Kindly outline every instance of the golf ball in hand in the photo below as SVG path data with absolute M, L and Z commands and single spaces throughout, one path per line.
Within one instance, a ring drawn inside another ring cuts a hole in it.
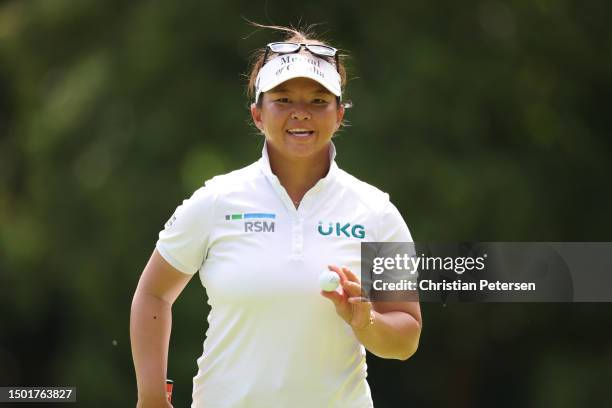
M 340 277 L 336 272 L 330 271 L 323 271 L 319 277 L 319 284 L 322 290 L 328 292 L 335 291 L 338 286 L 340 281 Z

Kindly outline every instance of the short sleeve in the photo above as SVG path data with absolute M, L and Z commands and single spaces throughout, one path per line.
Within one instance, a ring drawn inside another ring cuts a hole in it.
M 396 284 L 411 281 L 416 284 L 418 272 L 400 268 L 385 268 L 376 272 L 373 266 L 379 261 L 386 259 L 396 259 L 399 255 L 404 260 L 404 256 L 411 257 L 415 255 L 413 240 L 407 225 L 397 208 L 387 199 L 379 215 L 376 242 L 362 246 L 362 269 L 369 272 L 362 277 L 362 285 L 368 297 L 378 301 L 387 300 L 412 300 L 416 298 L 411 291 L 398 291 L 376 290 L 376 279 L 382 282 Z
M 200 269 L 208 249 L 209 238 L 214 218 L 214 212 L 215 196 L 210 187 L 206 186 L 197 190 L 190 198 L 185 200 L 177 208 L 166 224 L 164 229 L 159 234 L 159 238 L 156 244 L 156 248 L 163 258 L 174 267 L 183 273 L 193 275 Z
M 413 242 L 409 229 L 406 223 L 396 207 L 387 199 L 379 219 L 377 239 L 378 242 Z

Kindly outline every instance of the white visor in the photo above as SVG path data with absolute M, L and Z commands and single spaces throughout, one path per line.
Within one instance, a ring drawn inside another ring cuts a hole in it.
M 310 54 L 303 54 L 293 53 L 280 55 L 267 62 L 260 70 L 257 76 L 256 85 L 255 103 L 257 103 L 261 93 L 266 92 L 286 81 L 295 78 L 302 77 L 309 78 L 321 84 L 333 94 L 338 97 L 341 97 L 341 79 L 339 73 L 333 65 L 323 59 Z

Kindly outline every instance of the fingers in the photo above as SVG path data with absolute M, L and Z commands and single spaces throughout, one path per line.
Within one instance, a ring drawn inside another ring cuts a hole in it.
M 349 280 L 359 283 L 360 281 L 360 280 L 349 268 L 345 267 L 341 268 Z
M 341 282 L 344 280 L 348 280 L 350 281 L 359 283 L 361 281 L 360 280 L 348 267 L 344 266 L 340 268 L 335 265 L 328 265 L 328 269 L 337 273 L 338 273 L 341 278 Z
M 340 278 L 340 282 L 342 289 L 342 294 L 335 291 L 329 292 L 325 292 L 324 296 L 335 301 L 334 303 L 342 301 L 348 301 L 350 297 L 355 299 L 349 302 L 356 303 L 370 300 L 362 296 L 362 290 L 360 280 L 348 267 L 339 267 L 335 265 L 328 265 L 328 269 L 338 274 Z
M 360 280 L 349 268 L 344 266 L 341 268 L 335 265 L 328 265 L 328 270 L 335 272 L 339 275 L 340 279 L 340 283 L 342 287 L 344 293 L 346 293 L 347 297 L 358 297 L 362 295 Z
M 352 297 L 361 296 L 361 285 L 357 283 L 349 281 L 345 281 L 342 287 L 348 297 Z
M 346 275 L 343 271 L 342 269 L 335 265 L 328 265 L 328 269 L 331 271 L 335 272 L 339 275 L 341 283 L 341 284 L 348 279 Z
M 335 291 L 328 292 L 321 290 L 320 292 L 322 296 L 328 299 L 334 303 L 334 305 L 339 305 L 343 300 L 343 295 L 342 295 Z
M 360 283 L 360 280 L 355 273 L 352 272 L 349 268 L 344 266 L 341 268 L 335 265 L 328 265 L 328 269 L 335 272 L 339 275 L 341 279 L 341 283 L 344 283 L 344 281 L 349 281 L 353 282 Z

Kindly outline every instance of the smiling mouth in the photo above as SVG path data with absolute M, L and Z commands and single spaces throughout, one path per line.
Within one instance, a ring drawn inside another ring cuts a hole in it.
M 300 137 L 306 137 L 311 135 L 315 132 L 313 130 L 301 129 L 292 129 L 285 131 L 289 134 L 293 136 Z

